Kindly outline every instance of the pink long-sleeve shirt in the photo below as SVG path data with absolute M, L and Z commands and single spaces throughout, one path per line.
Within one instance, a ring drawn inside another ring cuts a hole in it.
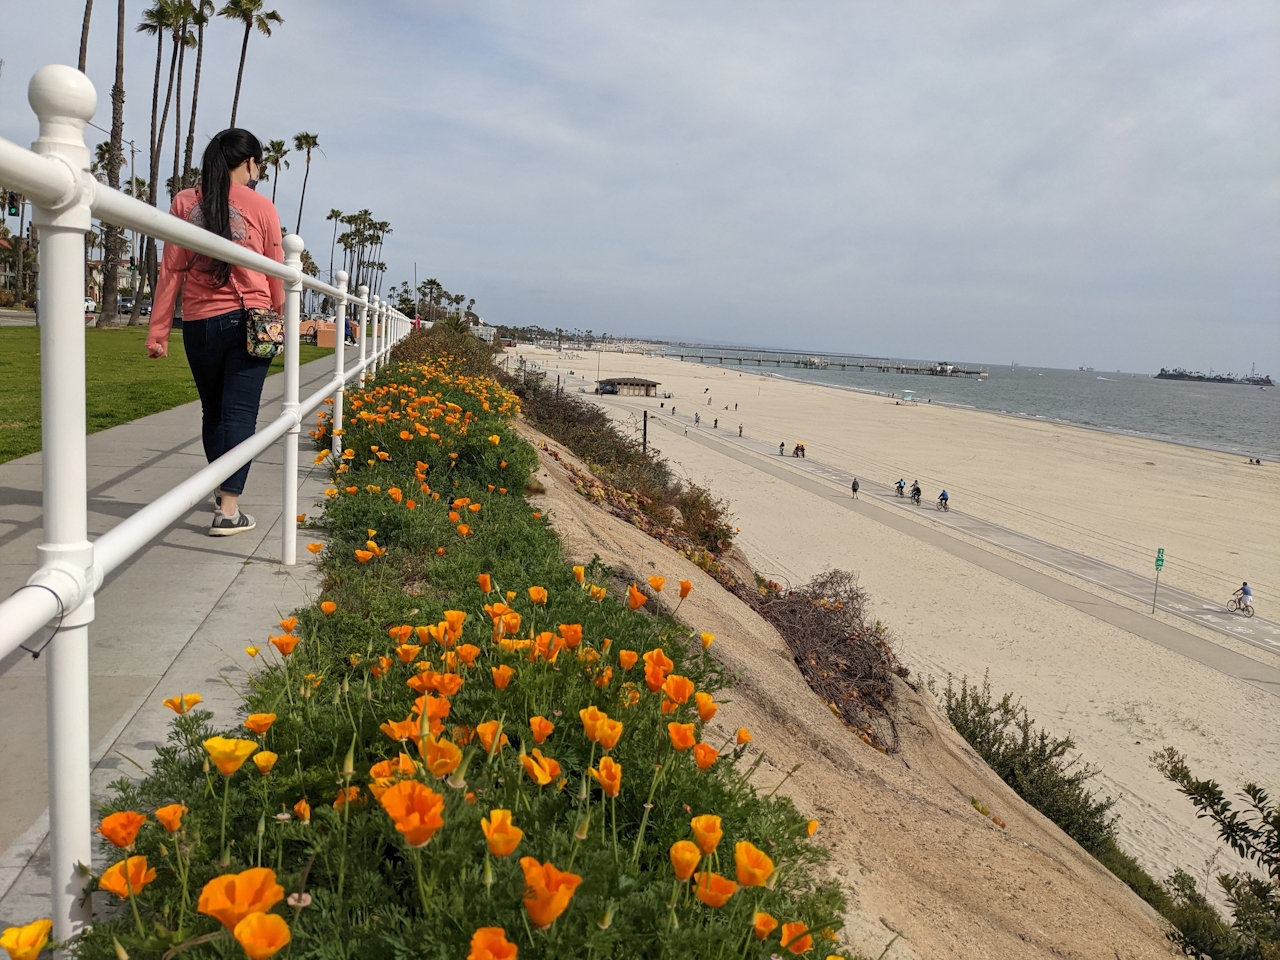
M 165 243 L 146 345 L 168 345 L 177 293 L 182 291 L 184 320 L 201 320 L 230 312 L 243 306 L 250 308 L 273 308 L 282 314 L 284 307 L 284 288 L 281 280 L 237 265 L 232 268 L 233 282 L 217 288 L 209 271 L 210 259 L 173 243 Z M 278 214 L 271 201 L 243 185 L 232 183 L 229 192 L 232 241 L 278 262 L 283 262 L 282 237 Z M 170 211 L 172 215 L 200 226 L 204 226 L 198 189 L 182 190 L 174 199 Z

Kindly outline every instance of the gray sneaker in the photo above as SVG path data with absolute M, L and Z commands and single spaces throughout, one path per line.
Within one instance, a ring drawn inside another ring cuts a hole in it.
M 216 514 L 209 531 L 209 536 L 230 536 L 252 530 L 256 527 L 256 522 L 253 517 L 242 511 L 238 511 L 234 517 L 228 517 L 220 513 Z

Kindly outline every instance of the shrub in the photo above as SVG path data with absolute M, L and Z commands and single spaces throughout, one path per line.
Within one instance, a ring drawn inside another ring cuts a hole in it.
M 845 901 L 835 884 L 816 875 L 826 855 L 788 799 L 758 794 L 741 765 L 748 735 L 707 742 L 721 671 L 678 622 L 605 596 L 608 570 L 567 566 L 554 533 L 517 492 L 527 482 L 536 454 L 509 429 L 516 399 L 490 380 L 441 362 L 394 365 L 348 397 L 345 444 L 327 499 L 322 592 L 250 654 L 266 661 L 250 680 L 242 727 L 220 729 L 186 697 L 169 701 L 179 714 L 151 772 L 139 782 L 118 781 L 102 814 L 148 814 L 135 838 L 108 821 L 102 828 L 144 863 L 125 887 L 119 851 L 101 882 L 124 892 L 116 911 L 83 935 L 73 949 L 86 960 L 111 960 L 119 947 L 135 960 L 241 956 L 233 938 L 254 956 L 269 957 L 291 937 L 288 956 L 300 960 L 483 957 L 483 944 L 516 943 L 521 958 L 769 956 L 782 948 L 778 932 L 756 939 L 751 920 L 756 909 L 801 926 L 816 942 L 839 929 Z M 702 882 L 677 880 L 673 864 L 707 873 Z M 768 884 L 738 888 L 709 874 Z M 323 446 L 329 426 L 323 417 L 313 436 Z M 702 815 L 718 818 L 718 831 L 702 831 Z M 233 890 L 225 877 L 252 869 Z

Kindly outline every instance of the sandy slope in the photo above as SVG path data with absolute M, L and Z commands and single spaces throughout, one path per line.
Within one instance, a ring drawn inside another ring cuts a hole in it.
M 1198 876 L 1220 846 L 1212 831 L 1151 767 L 1150 754 L 1167 743 L 1188 754 L 1194 771 L 1232 786 L 1251 778 L 1271 787 L 1280 784 L 1280 700 L 875 522 L 716 453 L 659 424 L 651 426 L 651 439 L 680 469 L 728 499 L 742 529 L 740 544 L 758 570 L 798 583 L 831 566 L 854 570 L 875 602 L 874 611 L 895 633 L 899 653 L 917 676 L 990 676 L 994 690 L 1020 694 L 1040 722 L 1055 732 L 1074 736 L 1084 757 L 1104 772 L 1094 783 L 1119 801 L 1121 844 L 1159 878 L 1182 866 Z M 661 381 L 683 414 L 711 387 L 711 414 L 735 430 L 740 419 L 750 431 L 807 442 L 809 453 L 875 479 L 947 477 L 946 484 L 965 509 L 1133 569 L 1140 569 L 1132 544 L 1166 545 L 1167 573 L 1188 589 L 1216 596 L 1229 585 L 1233 551 L 1252 558 L 1251 582 L 1280 581 L 1280 513 L 1273 467 L 1249 468 L 1217 453 L 958 410 L 895 407 L 891 401 L 803 384 L 786 383 L 679 362 L 604 354 L 604 375 L 630 373 Z M 1230 478 L 1238 499 L 1226 500 L 1226 483 L 1204 484 L 1209 476 Z M 543 354 L 538 359 L 580 370 L 574 361 Z M 1000 487 L 1000 501 L 970 492 Z M 1234 867 L 1234 857 L 1223 851 L 1218 862 Z M 1182 564 L 1185 555 L 1197 556 L 1198 568 Z
M 606 564 L 644 576 L 654 572 L 694 580 L 694 591 L 681 609 L 681 620 L 718 634 L 713 652 L 737 678 L 731 696 L 713 723 L 726 738 L 740 725 L 753 731 L 753 746 L 768 757 L 755 782 L 770 787 L 798 759 L 804 764 L 784 788 L 804 814 L 818 818 L 833 855 L 832 872 L 852 895 L 844 945 L 865 956 L 877 957 L 897 932 L 902 934 L 885 955 L 894 958 L 990 958 L 1002 960 L 1060 957 L 1133 960 L 1173 955 L 1151 910 L 1045 819 L 1022 803 L 947 726 L 930 697 L 900 684 L 902 754 L 888 758 L 865 746 L 838 722 L 802 681 L 782 640 L 773 629 L 689 562 L 575 494 L 560 465 L 546 456 L 539 474 L 548 494 L 534 500 L 547 511 L 570 556 L 585 561 L 598 553 Z M 978 797 L 1008 823 L 1003 831 L 973 809 L 969 797 Z

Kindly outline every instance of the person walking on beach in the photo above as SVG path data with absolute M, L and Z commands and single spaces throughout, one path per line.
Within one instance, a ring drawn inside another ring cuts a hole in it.
M 181 292 L 184 312 L 183 345 L 202 406 L 202 438 L 206 459 L 212 462 L 254 434 L 263 385 L 272 359 L 250 355 L 247 348 L 246 320 L 250 309 L 284 310 L 283 281 L 189 251 L 174 243 L 165 242 L 146 346 L 150 358 L 166 357 L 176 298 Z M 283 262 L 279 215 L 271 202 L 255 193 L 264 153 L 260 141 L 247 130 L 229 127 L 212 137 L 202 157 L 200 187 L 180 191 L 172 202 L 170 214 L 278 262 Z M 214 498 L 217 505 L 208 535 L 228 536 L 252 530 L 257 525 L 253 517 L 237 509 L 250 470 L 247 463 L 223 481 Z
M 785 441 L 779 443 L 779 456 L 785 456 Z
M 718 418 L 713 419 L 713 429 L 718 429 Z
M 740 423 L 738 427 L 738 436 L 741 438 L 743 435 L 743 425 Z
M 853 499 L 858 499 L 858 494 L 860 487 L 858 479 L 854 476 L 851 486 L 852 496 Z
M 695 416 L 694 421 L 695 427 L 700 426 L 700 413 L 695 411 Z

